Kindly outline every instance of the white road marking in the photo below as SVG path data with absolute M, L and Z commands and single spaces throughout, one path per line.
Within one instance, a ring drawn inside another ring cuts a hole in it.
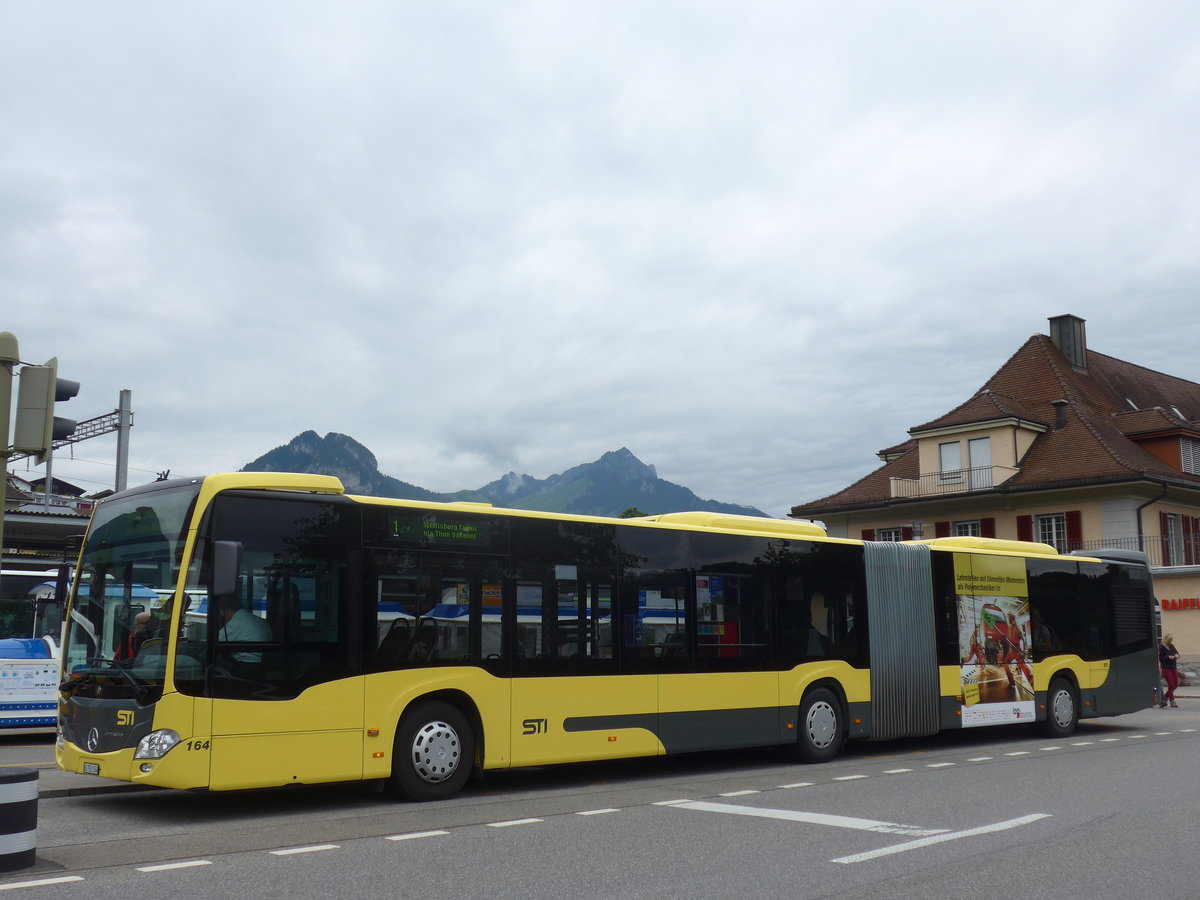
M 327 844 L 317 845 L 279 850 L 269 851 L 271 855 L 276 855 L 280 856 L 318 852 L 340 849 L 339 845 Z
M 1014 752 L 1007 752 L 1003 755 L 1008 756 L 1016 756 L 1029 755 L 1029 751 L 1016 751 Z
M 1064 749 L 1060 746 L 1048 746 L 1046 747 L 1038 748 L 1042 751 L 1054 751 Z
M 884 774 L 898 774 L 911 772 L 914 771 L 910 768 L 897 768 L 899 769 L 884 770 Z
M 869 776 L 860 774 L 851 775 L 836 777 L 832 780 L 837 781 L 846 781 L 859 780 L 867 778 Z
M 616 808 L 604 808 L 602 809 L 596 809 L 578 812 L 577 815 L 588 816 L 596 815 L 619 812 L 620 810 Z
M 911 825 L 827 814 L 788 810 L 770 809 L 697 801 L 678 804 L 674 808 L 795 821 L 865 831 L 923 836 L 942 834 L 949 829 L 927 829 Z
M 994 757 L 988 756 L 983 756 L 981 757 L 971 758 L 967 761 L 974 762 L 989 761 L 994 759 Z
M 1095 742 L 1087 741 L 1083 741 L 1081 742 L 1072 742 L 1072 746 L 1082 747 L 1080 746 L 1090 746 Z
M 1050 817 L 1049 814 L 1033 814 L 1020 818 L 957 832 L 944 833 L 875 850 L 834 859 L 831 862 L 850 864 L 874 859 L 947 841 L 1001 831 L 1032 823 L 1041 819 Z
M 65 876 L 59 877 L 29 881 L 12 883 L 0 885 L 0 891 L 20 888 L 41 886 L 63 884 L 73 882 L 83 881 L 84 879 L 79 876 Z
M 811 782 L 801 782 L 797 783 L 791 783 L 778 786 L 782 789 L 791 789 L 812 786 L 815 784 Z
M 655 802 L 653 805 L 662 806 L 672 806 L 676 805 L 691 802 L 687 799 L 678 799 L 676 800 Z
M 418 839 L 435 836 L 447 835 L 449 832 L 445 830 L 433 830 L 389 836 L 385 838 L 390 841 L 402 841 Z
M 193 860 L 193 861 L 165 864 L 160 864 L 141 867 L 136 867 L 136 871 L 147 873 L 166 871 L 210 865 L 213 863 L 208 860 Z
M 951 767 L 956 765 L 956 763 L 950 762 L 943 762 L 941 763 L 927 764 L 926 768 L 938 768 Z
M 489 823 L 487 827 L 499 828 L 544 822 L 543 818 L 526 818 L 524 819 L 512 820 L 493 823 Z
M 761 792 L 757 790 L 741 790 L 737 791 L 727 792 L 720 794 L 720 796 L 727 797 L 733 797 L 751 795 L 759 793 Z

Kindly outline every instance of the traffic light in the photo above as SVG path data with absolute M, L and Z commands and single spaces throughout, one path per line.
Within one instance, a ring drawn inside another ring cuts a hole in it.
M 53 442 L 68 437 L 76 430 L 76 421 L 54 416 L 54 404 L 77 396 L 80 386 L 78 382 L 57 377 L 57 357 L 40 366 L 25 365 L 20 369 L 17 411 L 14 427 L 13 450 L 32 454 L 40 466 L 49 457 Z

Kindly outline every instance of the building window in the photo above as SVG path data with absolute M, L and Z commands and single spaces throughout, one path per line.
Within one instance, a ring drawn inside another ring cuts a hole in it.
M 881 528 L 877 530 L 876 536 L 876 540 L 881 541 L 891 541 L 898 542 L 903 540 L 902 528 L 896 528 Z
M 942 483 L 962 482 L 962 463 L 960 442 L 939 443 L 940 479 Z
M 993 476 L 990 437 L 972 439 L 968 440 L 968 464 L 971 490 L 980 490 L 992 487 Z
M 1167 513 L 1162 517 L 1165 525 L 1164 542 L 1164 564 L 1168 565 L 1181 563 L 1184 557 L 1184 550 L 1183 531 L 1181 525 L 1181 518 L 1179 514 Z
M 976 537 L 981 536 L 980 520 L 971 520 L 957 521 L 952 523 L 952 532 L 953 536 L 967 536 Z
M 1196 517 L 1177 513 L 1160 513 L 1162 531 L 1163 555 L 1162 564 L 1167 566 L 1174 565 L 1200 565 L 1200 517 Z
M 1064 514 L 1037 515 L 1035 522 L 1037 530 L 1038 540 L 1055 547 L 1059 552 L 1064 552 L 1067 548 L 1066 518 Z
M 1181 463 L 1183 472 L 1193 474 L 1200 474 L 1200 441 L 1185 438 L 1181 438 Z

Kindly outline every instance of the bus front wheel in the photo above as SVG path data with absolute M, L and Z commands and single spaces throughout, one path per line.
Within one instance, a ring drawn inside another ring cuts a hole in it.
M 441 701 L 427 701 L 416 706 L 402 718 L 396 734 L 392 770 L 387 786 L 390 792 L 410 800 L 420 802 L 449 798 L 458 792 L 469 777 L 474 760 L 474 737 L 468 718 L 456 707 Z
M 1079 702 L 1077 694 L 1070 682 L 1062 678 L 1056 678 L 1051 682 L 1047 695 L 1047 709 L 1046 720 L 1042 723 L 1044 732 L 1048 737 L 1061 738 L 1068 737 L 1075 732 L 1079 717 Z
M 832 760 L 842 748 L 845 736 L 845 725 L 841 703 L 833 692 L 826 688 L 816 688 L 805 695 L 799 707 L 798 736 L 792 752 L 799 759 L 808 763 L 817 763 Z

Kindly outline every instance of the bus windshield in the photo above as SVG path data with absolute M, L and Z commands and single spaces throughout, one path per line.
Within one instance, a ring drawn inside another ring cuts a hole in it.
M 198 483 L 153 486 L 107 499 L 98 506 L 81 556 L 63 651 L 65 673 L 76 689 L 88 694 L 87 685 L 102 686 L 104 696 L 128 693 L 147 703 L 155 691 L 161 691 L 165 674 L 165 662 L 172 636 L 170 624 L 188 518 L 199 488 Z
M 55 591 L 55 583 L 59 573 L 51 570 L 4 570 L 0 575 L 0 639 L 34 639 L 50 636 L 56 643 L 60 637 L 61 617 Z

